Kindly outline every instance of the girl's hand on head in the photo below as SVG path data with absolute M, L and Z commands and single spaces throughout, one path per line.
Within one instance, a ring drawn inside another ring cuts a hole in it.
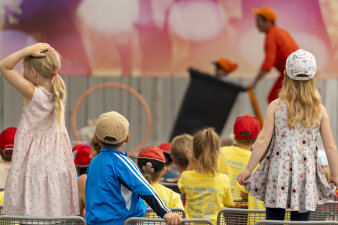
M 251 176 L 252 171 L 250 171 L 250 170 L 246 168 L 247 169 L 245 169 L 238 175 L 237 179 L 240 184 L 243 185 L 247 183 L 247 179 Z
M 29 55 L 36 57 L 43 57 L 46 55 L 43 52 L 48 50 L 52 48 L 51 47 L 49 44 L 45 43 L 38 43 L 28 47 L 30 55 L 29 53 Z
M 170 212 L 166 213 L 163 217 L 165 219 L 167 224 L 170 225 L 177 225 L 182 223 L 182 217 L 179 215 L 175 213 Z

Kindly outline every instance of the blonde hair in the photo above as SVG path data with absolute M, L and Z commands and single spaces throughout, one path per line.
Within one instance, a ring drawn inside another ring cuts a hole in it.
M 319 127 L 320 123 L 321 109 L 321 101 L 319 92 L 317 89 L 317 83 L 315 78 L 308 80 L 294 80 L 288 77 L 285 71 L 283 87 L 279 95 L 280 98 L 284 100 L 287 106 L 287 122 L 289 127 L 292 128 L 296 127 L 300 125 L 306 128 L 312 125 L 315 127 Z
M 161 175 L 161 173 L 163 170 L 155 172 L 154 173 L 152 169 L 153 167 L 153 166 L 151 162 L 147 162 L 144 167 L 140 168 L 139 166 L 139 168 L 141 172 L 147 181 L 151 184 L 156 181 L 158 180 Z
M 180 167 L 185 170 L 188 166 L 189 164 L 189 160 L 186 155 L 185 152 L 185 150 L 189 149 L 191 152 L 193 148 L 193 138 L 191 135 L 187 134 L 183 134 L 175 137 L 174 137 L 171 143 L 170 152 L 176 164 Z
M 329 171 L 328 167 L 324 166 L 321 167 L 323 174 L 324 172 L 324 174 L 326 178 L 328 183 L 331 183 L 330 175 L 330 171 Z
M 196 165 L 199 170 L 203 173 L 210 173 L 214 174 L 219 171 L 218 170 L 218 165 L 217 160 L 220 150 L 220 141 L 219 137 L 213 128 L 207 128 L 205 129 L 200 131 L 194 136 L 193 141 L 193 153 L 196 160 Z
M 24 59 L 24 65 L 30 68 L 34 68 L 37 72 L 41 76 L 46 79 L 49 79 L 52 83 L 53 90 L 54 94 L 54 98 L 55 112 L 56 118 L 60 127 L 65 127 L 65 118 L 64 113 L 65 109 L 66 89 L 65 83 L 62 78 L 58 74 L 54 75 L 54 73 L 57 73 L 61 67 L 60 56 L 52 47 L 51 49 L 44 52 L 45 57 L 37 57 L 29 56 Z

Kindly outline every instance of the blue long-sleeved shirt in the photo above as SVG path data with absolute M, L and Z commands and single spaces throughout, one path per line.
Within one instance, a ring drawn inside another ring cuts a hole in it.
M 146 206 L 144 202 L 141 198 L 143 198 L 148 204 L 159 216 L 163 217 L 171 209 L 168 209 L 148 182 L 143 176 L 132 160 L 123 153 L 117 150 L 111 149 L 101 149 L 100 154 L 92 160 L 87 170 L 87 178 L 85 190 L 85 206 L 86 214 L 85 219 L 89 225 L 94 224 L 98 225 L 105 224 L 109 225 L 122 224 L 128 217 L 143 217 L 146 211 Z

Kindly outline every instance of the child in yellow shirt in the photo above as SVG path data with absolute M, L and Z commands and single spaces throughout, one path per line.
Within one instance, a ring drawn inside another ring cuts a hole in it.
M 165 158 L 162 150 L 157 147 L 146 147 L 141 150 L 138 156 L 137 161 L 138 166 L 141 172 L 146 179 L 157 193 L 161 199 L 166 205 L 169 208 L 182 208 L 183 210 L 183 205 L 179 194 L 164 186 L 160 184 L 160 178 L 164 175 L 166 171 L 165 162 Z
M 261 202 L 252 197 L 248 195 L 246 191 L 243 186 L 238 183 L 237 177 L 241 171 L 245 169 L 251 155 L 251 150 L 252 145 L 255 141 L 260 131 L 260 124 L 258 119 L 252 116 L 248 115 L 244 115 L 237 118 L 234 124 L 234 139 L 237 143 L 237 146 L 227 146 L 221 148 L 221 154 L 219 158 L 219 167 L 220 173 L 224 173 L 228 175 L 230 179 L 231 189 L 232 195 L 234 199 L 242 199 L 240 198 L 248 199 L 248 209 L 264 209 L 262 200 Z M 242 189 L 245 191 L 241 193 Z
M 220 209 L 232 204 L 232 198 L 230 186 L 230 181 L 228 176 L 224 174 L 220 174 L 218 171 L 217 160 L 219 155 L 220 141 L 218 136 L 213 128 L 208 128 L 198 132 L 193 139 L 193 155 L 195 163 L 194 170 L 183 172 L 179 181 L 178 182 L 178 186 L 181 192 L 186 194 L 187 201 L 185 205 L 185 209 L 188 218 L 209 218 L 215 225 L 217 222 L 217 215 Z

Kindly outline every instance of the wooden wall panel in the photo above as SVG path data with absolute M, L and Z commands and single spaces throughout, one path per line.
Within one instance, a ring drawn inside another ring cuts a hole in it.
M 109 82 L 115 82 L 124 84 L 132 88 L 141 94 L 148 104 L 151 110 L 153 123 L 150 137 L 146 145 L 156 145 L 168 141 L 186 91 L 189 82 L 189 78 L 178 78 L 174 77 L 156 78 L 145 77 L 147 78 L 113 77 L 63 77 L 67 87 L 68 95 L 66 109 L 66 121 L 68 130 L 71 140 L 75 140 L 73 134 L 71 127 L 71 115 L 76 101 L 88 88 L 100 83 Z M 115 88 L 106 88 L 96 92 L 83 101 L 78 111 L 76 123 L 78 130 L 87 125 L 87 121 L 96 119 L 101 113 L 114 110 L 126 116 L 130 123 L 130 129 L 131 137 L 130 141 L 126 147 L 128 151 L 136 147 L 143 137 L 147 127 L 146 115 L 141 105 L 134 96 L 123 90 Z M 9 126 L 17 126 L 20 118 L 21 113 L 22 99 L 20 94 L 1 77 L 0 82 L 0 129 L 2 130 Z M 338 115 L 337 93 L 338 87 L 338 80 L 318 80 L 318 88 L 321 94 L 322 102 L 326 107 L 330 117 L 332 130 L 336 140 L 338 136 L 338 129 L 337 125 Z M 233 123 L 238 115 L 249 114 L 254 115 L 247 92 L 240 93 L 232 109 L 226 124 L 220 137 L 228 137 L 232 134 L 233 128 Z M 266 102 L 266 97 L 275 79 L 263 79 L 254 90 L 263 116 L 265 115 L 268 104 Z M 235 79 L 234 82 L 245 86 L 252 80 L 248 79 Z

